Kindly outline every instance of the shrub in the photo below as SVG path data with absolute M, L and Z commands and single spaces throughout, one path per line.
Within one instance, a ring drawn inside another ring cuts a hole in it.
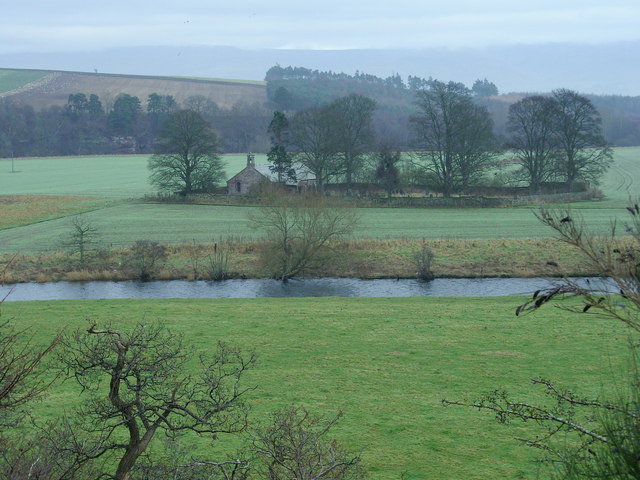
M 125 257 L 127 261 L 126 265 L 126 269 L 138 279 L 142 281 L 148 281 L 154 277 L 157 273 L 162 264 L 166 262 L 167 258 L 167 254 L 165 246 L 155 241 L 145 240 L 137 240 L 130 248 Z

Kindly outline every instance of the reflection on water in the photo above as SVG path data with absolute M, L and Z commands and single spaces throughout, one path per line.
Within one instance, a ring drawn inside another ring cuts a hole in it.
M 295 279 L 285 283 L 275 280 L 264 279 L 230 280 L 217 282 L 205 281 L 168 281 L 146 282 L 129 281 L 121 282 L 62 282 L 17 284 L 0 287 L 0 300 L 10 291 L 7 301 L 74 299 L 172 298 L 232 298 L 287 297 L 394 297 L 439 296 L 477 297 L 527 294 L 551 286 L 551 281 L 544 278 L 490 278 L 468 279 L 438 279 L 428 282 L 422 282 L 412 279 L 379 279 L 373 280 L 326 278 L 314 279 Z M 598 280 L 592 278 L 592 288 Z

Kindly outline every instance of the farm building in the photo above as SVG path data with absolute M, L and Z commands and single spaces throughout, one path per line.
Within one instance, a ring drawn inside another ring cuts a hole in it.
M 241 171 L 232 177 L 227 182 L 227 194 L 233 194 L 244 195 L 248 194 L 262 183 L 267 182 L 278 183 L 278 176 L 269 169 L 269 165 L 255 165 L 254 155 L 248 153 L 247 158 L 247 166 Z M 283 183 L 289 189 L 298 191 L 302 189 L 315 188 L 315 178 L 307 171 L 300 167 L 295 168 L 296 174 L 296 181 L 287 180 Z

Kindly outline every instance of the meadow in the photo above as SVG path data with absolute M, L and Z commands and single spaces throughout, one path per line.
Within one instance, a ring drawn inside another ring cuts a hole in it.
M 149 155 L 118 155 L 114 156 L 22 158 L 13 160 L 0 158 L 0 195 L 19 195 L 30 194 L 53 195 L 98 196 L 117 198 L 139 198 L 145 195 L 153 195 L 157 191 L 148 183 L 149 172 L 147 166 Z M 229 178 L 246 167 L 246 154 L 225 154 L 222 159 L 226 164 L 226 173 Z M 256 155 L 256 162 L 266 162 L 266 155 Z
M 128 203 L 84 213 L 84 217 L 97 228 L 100 244 L 108 248 L 124 248 L 139 240 L 148 239 L 167 244 L 211 243 L 229 237 L 244 242 L 259 239 L 263 234 L 251 228 L 249 213 L 255 213 L 260 207 Z M 551 232 L 539 223 L 529 208 L 507 209 L 411 209 L 363 208 L 358 211 L 360 219 L 352 239 L 478 239 L 506 239 L 543 238 L 551 236 Z M 71 218 L 64 217 L 15 228 L 0 230 L 0 242 L 4 253 L 41 253 L 57 251 L 60 247 L 61 240 L 71 232 Z M 591 227 L 598 231 L 606 231 L 612 218 L 626 219 L 625 212 L 620 209 L 593 209 L 580 212 Z
M 139 202 L 134 199 L 153 192 L 147 181 L 147 156 L 117 156 L 117 157 L 17 159 L 14 167 L 19 173 L 11 173 L 11 161 L 0 161 L 0 191 L 4 195 L 23 195 L 27 194 L 96 197 L 114 201 L 96 209 L 86 200 L 86 217 L 99 229 L 101 242 L 106 247 L 124 247 L 140 239 L 149 239 L 168 244 L 207 243 L 225 236 L 231 236 L 245 241 L 258 238 L 260 234 L 250 228 L 248 213 L 257 211 L 260 207 L 238 205 L 234 206 L 174 204 Z M 428 239 L 448 238 L 457 239 L 513 239 L 549 237 L 550 233 L 539 224 L 532 213 L 533 207 L 517 208 L 463 209 L 359 208 L 360 221 L 352 239 L 387 239 L 391 238 Z M 579 212 L 596 232 L 605 232 L 613 219 L 625 222 L 625 207 L 640 183 L 639 148 L 623 148 L 615 150 L 616 162 L 603 181 L 604 200 L 575 203 L 570 206 Z M 10 210 L 0 211 L 0 241 L 4 252 L 23 253 L 50 252 L 59 248 L 59 239 L 69 232 L 70 219 L 61 214 L 58 219 L 33 213 L 32 224 L 11 228 L 11 222 L 3 218 L 12 214 Z M 247 161 L 245 155 L 226 155 L 228 177 L 242 169 Z M 263 155 L 255 160 L 263 163 Z M 78 207 L 74 214 L 84 210 Z M 129 198 L 127 202 L 115 201 Z
M 528 380 L 540 376 L 554 380 L 585 395 L 615 394 L 615 382 L 621 380 L 621 366 L 627 364 L 627 332 L 620 326 L 590 315 L 571 314 L 551 307 L 525 317 L 515 317 L 513 312 L 521 297 L 502 298 L 316 299 L 267 299 L 72 301 L 4 303 L 1 316 L 20 326 L 30 326 L 36 342 L 43 344 L 61 329 L 84 328 L 89 322 L 123 328 L 138 322 L 159 321 L 183 336 L 194 351 L 206 351 L 219 338 L 258 353 L 259 362 L 246 381 L 258 387 L 251 395 L 253 421 L 258 421 L 271 411 L 289 404 L 302 405 L 317 413 L 345 412 L 334 432 L 337 439 L 356 451 L 361 451 L 371 479 L 443 479 L 536 478 L 542 467 L 535 462 L 539 451 L 520 445 L 513 437 L 527 437 L 539 431 L 535 425 L 516 423 L 505 426 L 497 424 L 491 415 L 462 407 L 443 407 L 441 400 L 474 399 L 496 388 L 508 390 L 516 399 L 542 400 L 543 392 L 534 390 Z M 35 406 L 37 415 L 51 419 L 78 402 L 78 390 L 73 381 L 57 382 L 44 400 Z M 236 447 L 222 436 L 212 449 L 201 446 L 194 452 L 211 456 Z

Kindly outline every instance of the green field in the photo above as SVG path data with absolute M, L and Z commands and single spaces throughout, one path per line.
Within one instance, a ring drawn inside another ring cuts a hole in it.
M 205 243 L 222 236 L 233 236 L 243 239 L 256 239 L 260 234 L 251 229 L 248 220 L 248 212 L 255 212 L 259 207 L 235 206 L 157 204 L 129 201 L 89 212 L 87 216 L 99 230 L 102 245 L 110 247 L 123 247 L 141 239 L 149 239 L 168 244 Z M 147 182 L 147 156 L 119 156 L 113 157 L 29 159 L 17 159 L 14 167 L 20 173 L 11 173 L 11 161 L 0 161 L 0 192 L 5 195 L 32 194 L 97 196 L 111 198 L 134 198 L 153 193 Z M 493 238 L 537 238 L 550 236 L 550 232 L 541 226 L 533 216 L 531 207 L 488 209 L 457 209 L 359 208 L 360 222 L 352 237 L 357 239 L 424 238 L 488 239 Z M 572 204 L 596 231 L 607 231 L 613 218 L 625 221 L 625 206 L 640 184 L 639 148 L 616 149 L 616 163 L 603 181 L 603 190 L 607 196 L 605 200 Z M 69 232 L 70 219 L 59 218 L 0 231 L 0 242 L 3 252 L 25 253 L 54 251 L 59 247 L 60 239 Z M 244 168 L 246 156 L 240 155 L 224 155 L 228 163 L 227 174 L 231 175 Z
M 214 78 L 206 77 L 187 77 L 177 76 L 172 78 L 192 80 L 207 81 L 214 83 L 233 83 L 251 85 L 266 86 L 268 82 L 262 81 L 253 80 L 233 79 Z
M 154 190 L 148 181 L 149 173 L 147 167 L 148 156 L 144 155 L 123 156 L 22 158 L 12 161 L 8 159 L 0 159 L 0 195 L 38 194 L 59 195 L 91 195 L 128 198 L 137 198 L 147 194 L 153 194 Z M 601 187 L 608 199 L 596 204 L 589 203 L 588 208 L 605 207 L 624 208 L 629 197 L 636 197 L 640 178 L 640 147 L 615 148 L 615 164 L 606 174 Z M 227 177 L 231 177 L 246 166 L 246 154 L 225 154 L 222 159 L 226 162 Z M 266 163 L 266 155 L 257 154 L 256 163 Z
M 130 198 L 136 198 L 157 193 L 148 181 L 149 173 L 147 166 L 149 155 L 116 156 L 24 158 L 12 160 L 8 159 L 0 159 L 0 195 L 40 194 L 53 195 L 73 195 Z M 246 154 L 228 154 L 223 156 L 226 166 L 226 173 L 230 178 L 246 166 Z M 266 155 L 256 155 L 256 162 L 266 161 Z
M 130 246 L 135 240 L 148 239 L 166 244 L 209 243 L 222 237 L 233 237 L 241 241 L 261 238 L 261 233 L 252 229 L 248 216 L 249 212 L 255 213 L 260 207 L 128 203 L 89 212 L 84 215 L 98 229 L 101 245 L 114 248 Z M 359 208 L 360 222 L 354 234 L 355 239 L 410 238 L 488 239 L 495 238 L 542 238 L 551 236 L 551 232 L 539 223 L 529 208 L 507 209 L 409 209 Z M 0 243 L 4 253 L 21 253 L 50 252 L 59 249 L 62 238 L 70 233 L 71 223 L 70 218 L 60 218 L 20 227 L 0 230 Z M 604 208 L 580 211 L 591 227 L 604 233 L 614 217 L 625 218 L 624 210 Z
M 48 72 L 28 70 L 20 70 L 0 69 L 0 93 L 6 92 L 23 86 L 29 83 L 37 80 L 45 76 Z
M 344 411 L 345 417 L 335 430 L 336 437 L 354 450 L 361 449 L 371 479 L 399 479 L 404 471 L 407 479 L 497 479 L 535 478 L 539 467 L 534 461 L 539 451 L 519 445 L 513 438 L 537 431 L 533 425 L 514 423 L 507 427 L 498 425 L 490 415 L 462 407 L 442 407 L 441 399 L 472 399 L 495 388 L 506 388 L 515 398 L 539 400 L 541 392 L 533 393 L 529 379 L 538 376 L 553 379 L 586 395 L 613 394 L 611 384 L 619 379 L 619 365 L 627 363 L 627 334 L 621 326 L 586 315 L 571 314 L 551 307 L 529 316 L 516 318 L 513 313 L 520 297 L 475 299 L 439 298 L 383 299 L 262 299 L 16 302 L 2 305 L 2 316 L 18 325 L 31 327 L 37 342 L 46 342 L 61 328 L 85 327 L 89 321 L 123 327 L 138 321 L 160 321 L 184 335 L 195 350 L 207 350 L 220 338 L 257 352 L 260 362 L 247 381 L 258 386 L 251 396 L 254 421 L 287 404 L 304 405 L 315 412 Z M 37 405 L 37 413 L 50 419 L 77 402 L 78 391 L 71 381 L 54 386 L 49 397 Z

